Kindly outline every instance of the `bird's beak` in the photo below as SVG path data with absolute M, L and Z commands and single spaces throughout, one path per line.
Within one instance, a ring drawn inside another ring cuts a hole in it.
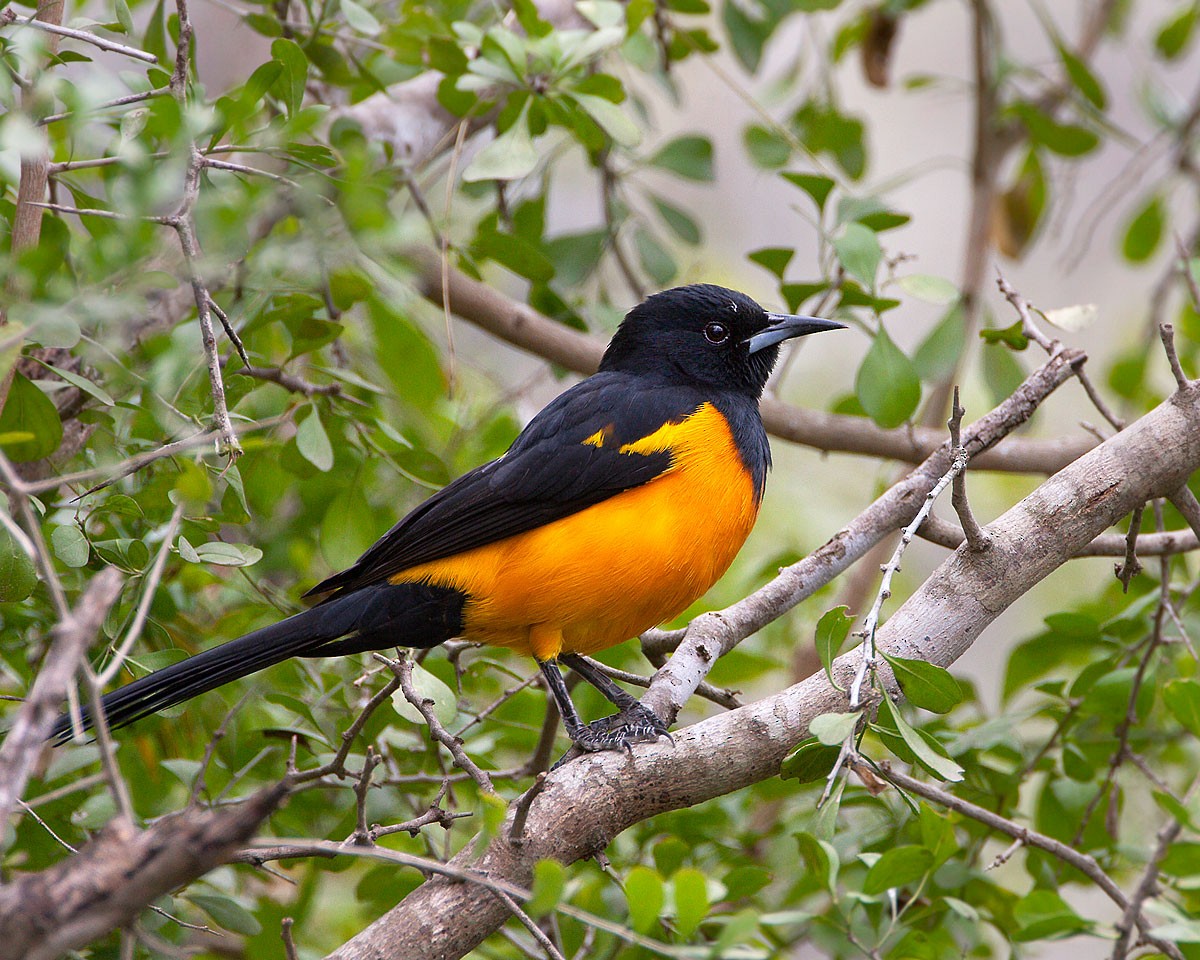
M 845 323 L 814 317 L 769 313 L 767 317 L 769 325 L 763 330 L 744 341 L 747 345 L 751 354 L 789 339 L 814 333 L 847 328 Z

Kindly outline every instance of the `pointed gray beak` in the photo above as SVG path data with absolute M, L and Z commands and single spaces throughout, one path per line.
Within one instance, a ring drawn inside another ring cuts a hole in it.
M 814 333 L 847 328 L 846 324 L 826 319 L 804 316 L 767 313 L 769 326 L 746 340 L 751 354 L 789 339 Z

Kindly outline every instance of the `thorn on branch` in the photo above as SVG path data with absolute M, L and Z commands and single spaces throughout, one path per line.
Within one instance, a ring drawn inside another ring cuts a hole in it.
M 952 505 L 957 514 L 971 552 L 982 552 L 991 547 L 991 539 L 978 523 L 972 512 L 966 492 L 966 467 L 970 457 L 961 441 L 961 425 L 965 410 L 961 406 L 959 400 L 959 389 L 956 384 L 953 391 L 952 414 L 948 422 L 952 445 L 952 452 L 955 464 L 962 463 L 954 477 L 952 488 Z
M 298 955 L 292 932 L 294 921 L 292 917 L 285 917 L 281 922 L 281 936 L 284 948 L 286 960 L 298 960 Z
M 534 783 L 517 801 L 515 807 L 514 818 L 509 831 L 509 841 L 515 844 L 523 841 L 525 828 L 530 807 L 534 799 L 541 793 L 544 788 L 548 773 L 544 770 L 538 773 Z
M 1174 337 L 1174 328 L 1172 324 L 1167 322 L 1159 322 L 1159 329 L 1160 338 L 1173 375 L 1179 390 L 1185 390 L 1192 384 L 1187 377 L 1183 369 L 1176 349 Z
M 1116 576 L 1123 586 L 1123 592 L 1127 594 L 1131 580 L 1142 571 L 1143 567 L 1137 557 L 1137 542 L 1142 523 L 1144 507 L 1140 505 L 1131 516 L 1129 528 L 1126 538 L 1126 550 L 1123 562 L 1114 566 Z

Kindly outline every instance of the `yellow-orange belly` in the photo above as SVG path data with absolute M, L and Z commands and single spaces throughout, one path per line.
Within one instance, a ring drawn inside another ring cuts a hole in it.
M 673 466 L 657 479 L 549 524 L 445 559 L 410 568 L 392 578 L 393 582 L 424 580 L 463 591 L 468 598 L 464 608 L 464 638 L 509 647 L 549 660 L 561 653 L 590 653 L 616 644 L 677 615 L 709 589 L 727 569 L 752 528 L 759 502 L 724 417 L 713 406 L 704 403 L 690 417 L 620 449 L 631 456 L 670 448 Z

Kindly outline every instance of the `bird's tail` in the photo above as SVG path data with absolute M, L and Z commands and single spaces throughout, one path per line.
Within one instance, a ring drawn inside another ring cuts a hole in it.
M 115 729 L 293 657 L 318 657 L 348 654 L 395 646 L 432 647 L 456 635 L 462 631 L 462 609 L 465 598 L 459 591 L 423 583 L 389 584 L 385 583 L 334 596 L 312 608 L 163 668 L 102 697 L 102 705 L 109 725 Z M 59 716 L 50 735 L 56 744 L 68 741 L 73 733 L 69 715 Z M 94 725 L 89 706 L 82 709 L 84 730 Z

